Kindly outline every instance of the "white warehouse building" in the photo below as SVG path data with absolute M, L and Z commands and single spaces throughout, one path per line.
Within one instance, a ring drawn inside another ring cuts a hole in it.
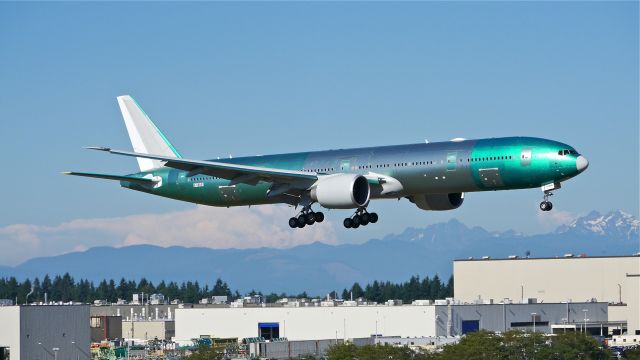
M 25 359 L 90 359 L 90 352 L 89 305 L 29 305 L 27 306 L 0 306 L 0 359 L 16 360 Z
M 527 258 L 455 260 L 453 265 L 454 275 L 454 296 L 461 301 L 474 301 L 478 299 L 500 301 L 505 298 L 515 299 L 522 302 L 529 298 L 535 298 L 539 302 L 590 301 L 607 302 L 610 322 L 624 321 L 627 325 L 627 334 L 640 334 L 640 256 L 613 256 L 575 257 L 569 254 L 559 258 Z
M 274 306 L 199 308 L 177 309 L 175 315 L 175 340 L 181 342 L 203 337 L 235 338 L 239 339 L 261 337 L 266 339 L 281 338 L 296 340 L 347 339 L 381 336 L 419 337 L 432 336 L 455 336 L 483 329 L 493 331 L 504 331 L 514 329 L 553 332 L 556 326 L 566 324 L 566 319 L 581 324 L 584 311 L 588 311 L 590 318 L 586 326 L 591 332 L 606 331 L 608 315 L 606 303 L 590 302 L 586 303 L 478 304 L 455 304 L 451 298 L 448 305 L 395 305 L 327 306 L 279 307 Z

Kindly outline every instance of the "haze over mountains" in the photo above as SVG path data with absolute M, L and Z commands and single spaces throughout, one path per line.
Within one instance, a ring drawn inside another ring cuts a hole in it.
M 84 278 L 96 281 L 107 279 L 138 279 L 144 277 L 156 283 L 160 281 L 198 281 L 202 284 L 214 282 L 220 276 L 233 288 L 244 292 L 254 289 L 266 292 L 308 293 L 320 295 L 351 286 L 356 281 L 362 284 L 376 280 L 397 282 L 407 280 L 411 275 L 432 276 L 437 273 L 444 280 L 452 274 L 452 259 L 487 256 L 503 258 L 511 255 L 539 257 L 554 257 L 569 253 L 593 256 L 610 255 L 630 255 L 640 251 L 640 220 L 621 211 L 614 211 L 604 215 L 594 211 L 548 234 L 525 236 L 514 231 L 490 232 L 480 227 L 469 228 L 455 219 L 423 228 L 408 228 L 400 234 L 390 234 L 381 239 L 373 239 L 361 244 L 329 245 L 318 242 L 286 249 L 261 248 L 251 249 L 222 249 L 171 247 L 166 248 L 150 245 L 141 245 L 118 248 L 97 247 L 84 251 L 49 257 L 34 258 L 14 267 L 0 267 L 0 276 L 15 276 L 20 279 L 27 277 L 31 278 L 68 272 L 77 279 Z

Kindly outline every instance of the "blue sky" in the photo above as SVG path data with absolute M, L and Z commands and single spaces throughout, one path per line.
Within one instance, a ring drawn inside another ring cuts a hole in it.
M 126 149 L 131 147 L 114 97 L 131 93 L 185 157 L 196 158 L 248 155 L 443 140 L 459 137 L 474 138 L 522 135 L 550 138 L 572 144 L 592 162 L 587 172 L 565 184 L 554 198 L 554 213 L 542 216 L 536 208 L 542 196 L 539 189 L 469 194 L 461 209 L 446 213 L 422 212 L 406 201 L 373 203 L 384 222 L 354 232 L 334 228 L 334 242 L 354 242 L 453 218 L 492 230 L 513 229 L 527 233 L 546 232 L 572 217 L 594 210 L 622 209 L 637 216 L 639 211 L 638 2 L 582 2 L 294 3 L 0 3 L 0 9 L 0 142 L 4 156 L 0 190 L 0 230 L 19 224 L 52 228 L 80 219 L 114 219 L 141 214 L 166 214 L 192 210 L 195 206 L 121 189 L 116 183 L 64 177 L 60 171 L 77 170 L 124 174 L 136 169 L 135 160 L 82 150 L 84 145 L 104 145 Z M 63 236 L 49 252 L 69 251 Z M 348 213 L 332 210 L 328 216 L 337 223 Z M 287 223 L 288 210 L 268 221 Z M 0 234 L 0 244 L 10 248 L 18 245 Z

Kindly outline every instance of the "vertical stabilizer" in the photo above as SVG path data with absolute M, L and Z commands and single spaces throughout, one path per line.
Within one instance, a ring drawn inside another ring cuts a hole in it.
M 181 158 L 179 153 L 159 129 L 155 125 L 152 121 L 132 97 L 127 95 L 117 97 L 118 102 L 134 151 L 140 153 L 160 155 Z M 137 158 L 138 163 L 141 171 L 147 171 L 156 168 L 162 167 L 162 162 L 157 160 Z

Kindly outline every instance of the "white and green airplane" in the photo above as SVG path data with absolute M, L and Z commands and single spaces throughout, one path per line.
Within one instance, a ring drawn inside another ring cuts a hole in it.
M 589 165 L 588 160 L 569 145 L 551 140 L 529 137 L 511 137 L 471 140 L 457 138 L 450 141 L 295 153 L 208 160 L 197 160 L 184 158 L 157 127 L 131 96 L 121 96 L 117 98 L 134 151 L 117 150 L 106 147 L 88 147 L 92 149 L 137 158 L 140 171 L 127 175 L 69 172 L 65 174 L 120 181 L 120 186 L 160 196 L 200 204 L 225 207 L 283 203 L 301 208 L 298 215 L 288 219 L 291 228 L 301 228 L 324 220 L 324 213 L 311 210 L 314 203 L 329 209 L 355 209 L 354 214 L 344 219 L 343 223 L 348 229 L 378 222 L 378 214 L 366 211 L 371 200 L 406 198 L 422 210 L 452 210 L 462 205 L 465 192 L 508 190 L 540 187 L 544 193 L 544 200 L 539 204 L 542 211 L 550 211 L 553 205 L 548 199 L 552 191 L 561 188 L 561 183 L 583 172 Z

